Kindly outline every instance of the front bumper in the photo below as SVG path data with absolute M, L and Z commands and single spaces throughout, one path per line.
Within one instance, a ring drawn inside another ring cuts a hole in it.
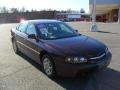
M 56 67 L 56 71 L 58 75 L 67 76 L 74 76 L 78 74 L 76 73 L 78 73 L 91 70 L 92 68 L 96 68 L 100 69 L 104 67 L 107 67 L 109 65 L 112 58 L 112 54 L 109 52 L 106 56 L 104 60 L 100 62 L 96 63 L 92 63 L 80 64 L 71 64 L 63 62 L 60 62 L 63 60 L 55 60 L 56 62 L 55 63 Z

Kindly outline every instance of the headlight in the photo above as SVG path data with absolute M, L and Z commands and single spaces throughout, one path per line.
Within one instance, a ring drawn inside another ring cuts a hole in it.
M 83 57 L 68 57 L 66 60 L 66 62 L 71 63 L 83 63 L 87 62 L 87 59 Z

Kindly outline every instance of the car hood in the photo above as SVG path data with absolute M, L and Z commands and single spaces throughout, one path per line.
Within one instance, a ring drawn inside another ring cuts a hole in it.
M 44 40 L 44 43 L 48 45 L 46 46 L 49 46 L 49 48 L 51 47 L 53 49 L 58 51 L 59 52 L 60 52 L 65 56 L 88 56 L 86 57 L 91 56 L 97 56 L 104 53 L 106 48 L 106 46 L 102 43 L 92 38 L 82 35 L 80 36 L 73 37 L 61 39 L 51 40 Z M 57 52 L 55 53 L 57 54 Z

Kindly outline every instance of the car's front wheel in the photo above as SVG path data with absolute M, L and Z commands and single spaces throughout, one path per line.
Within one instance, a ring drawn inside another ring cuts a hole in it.
M 15 40 L 13 40 L 12 43 L 13 49 L 16 54 L 20 53 L 19 52 L 19 49 L 18 48 Z
M 46 75 L 51 78 L 55 78 L 56 76 L 55 65 L 52 58 L 50 56 L 46 55 L 44 55 L 42 59 L 42 63 L 43 69 Z

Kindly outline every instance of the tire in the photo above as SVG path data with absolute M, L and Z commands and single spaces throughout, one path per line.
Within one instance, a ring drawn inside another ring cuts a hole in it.
M 55 78 L 56 76 L 55 64 L 54 63 L 52 58 L 48 55 L 43 55 L 42 60 L 42 64 L 43 70 L 46 75 L 51 78 Z
M 12 43 L 13 49 L 16 54 L 20 53 L 19 52 L 19 49 L 18 48 L 15 40 L 13 40 Z

